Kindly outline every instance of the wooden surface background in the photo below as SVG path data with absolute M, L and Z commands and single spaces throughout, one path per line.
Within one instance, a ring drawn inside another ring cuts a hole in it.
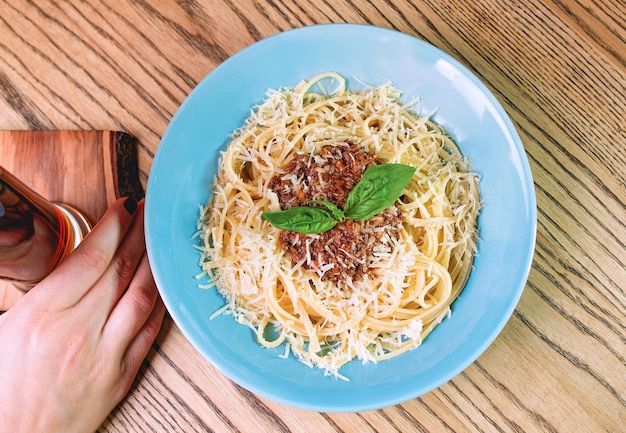
M 399 30 L 435 45 L 466 65 L 490 88 L 511 117 L 521 137 L 533 169 L 538 205 L 538 239 L 533 267 L 521 301 L 502 333 L 480 358 L 450 382 L 421 397 L 394 407 L 360 413 L 330 414 L 297 410 L 256 396 L 227 380 L 200 357 L 168 319 L 131 392 L 101 427 L 102 432 L 588 432 L 622 432 L 626 423 L 626 97 L 626 4 L 620 0 L 500 0 L 466 1 L 444 0 L 355 0 L 321 1 L 287 0 L 107 1 L 5 0 L 0 1 L 0 129 L 94 129 L 127 131 L 139 139 L 139 169 L 144 186 L 161 136 L 178 106 L 201 79 L 229 56 L 258 40 L 288 29 L 317 23 L 340 22 L 366 23 Z

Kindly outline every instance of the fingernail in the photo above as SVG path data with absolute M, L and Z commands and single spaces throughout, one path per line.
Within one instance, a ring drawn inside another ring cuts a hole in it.
M 137 201 L 131 197 L 129 197 L 125 200 L 124 205 L 124 207 L 127 211 L 129 214 L 133 215 L 135 212 L 137 208 Z

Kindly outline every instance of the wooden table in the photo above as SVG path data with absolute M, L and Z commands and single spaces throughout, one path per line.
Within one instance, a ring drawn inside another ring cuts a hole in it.
M 502 333 L 481 357 L 453 380 L 426 395 L 397 406 L 362 413 L 328 414 L 294 409 L 263 399 L 230 382 L 197 353 L 168 318 L 130 394 L 101 426 L 101 432 L 391 432 L 483 432 L 617 432 L 626 430 L 626 126 L 626 4 L 621 0 L 549 0 L 460 2 L 455 0 L 241 1 L 220 0 L 188 1 L 141 0 L 95 1 L 8 0 L 0 2 L 0 129 L 95 129 L 127 131 L 138 138 L 140 178 L 144 186 L 161 137 L 177 107 L 196 84 L 229 56 L 260 39 L 295 27 L 328 22 L 366 23 L 396 29 L 423 39 L 452 55 L 481 78 L 501 102 L 518 129 L 529 158 L 534 177 L 538 204 L 538 235 L 534 263 L 522 299 Z

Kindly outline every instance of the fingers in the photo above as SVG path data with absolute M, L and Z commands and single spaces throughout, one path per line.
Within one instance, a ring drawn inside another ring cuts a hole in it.
M 161 299 L 157 298 L 155 307 L 143 326 L 137 334 L 135 338 L 128 347 L 126 352 L 122 356 L 119 373 L 120 377 L 116 389 L 116 397 L 117 401 L 121 400 L 128 392 L 134 380 L 138 373 L 143 361 L 147 357 L 151 347 L 157 336 L 162 324 L 165 312 L 165 308 Z
M 163 302 L 161 298 L 157 297 L 154 309 L 144 324 L 135 337 L 131 342 L 123 356 L 122 362 L 123 368 L 123 377 L 127 379 L 130 384 L 136 375 L 143 361 L 146 357 L 161 328 L 166 310 Z
M 88 292 L 107 270 L 121 242 L 132 223 L 137 206 L 135 201 L 131 199 L 120 199 L 113 203 L 104 216 L 89 235 L 85 238 L 73 253 L 66 259 L 45 279 L 29 292 L 33 296 L 39 296 L 43 301 L 48 303 L 48 307 L 61 309 L 68 308 L 74 305 Z
M 136 277 L 138 266 L 145 253 L 145 240 L 143 224 L 143 201 L 139 201 L 135 215 L 135 218 L 118 248 L 108 267 L 96 284 L 84 297 L 80 302 L 84 305 L 83 309 L 91 312 L 94 316 L 92 320 L 102 328 L 120 298 L 129 285 L 132 279 Z
M 161 300 L 158 295 L 157 288 L 151 273 L 149 263 L 146 255 L 144 255 L 130 284 L 127 291 L 123 294 L 113 309 L 103 329 L 103 341 L 110 347 L 116 358 L 120 359 L 127 358 L 128 363 L 138 369 L 141 362 L 146 355 L 160 328 L 165 309 Z
M 149 268 L 148 262 L 144 255 L 139 265 L 133 279 L 129 285 L 127 290 L 121 297 L 111 312 L 105 325 L 103 332 L 103 336 L 105 339 L 109 337 L 113 340 L 121 341 L 125 346 L 121 352 L 125 352 L 127 346 L 143 325 L 154 308 L 157 296 L 157 290 Z

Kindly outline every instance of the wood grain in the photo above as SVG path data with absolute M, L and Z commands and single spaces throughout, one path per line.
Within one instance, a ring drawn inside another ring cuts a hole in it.
M 327 432 L 621 432 L 626 424 L 626 98 L 626 6 L 622 0 L 551 0 L 458 2 L 451 0 L 347 0 L 310 2 L 299 0 L 219 0 L 166 2 L 161 0 L 80 1 L 6 0 L 0 10 L 0 129 L 96 129 L 128 131 L 139 139 L 138 157 L 141 182 L 145 185 L 159 141 L 176 109 L 197 83 L 223 61 L 255 41 L 292 28 L 327 22 L 366 23 L 399 30 L 438 46 L 469 68 L 485 83 L 503 105 L 518 130 L 531 163 L 538 201 L 538 232 L 535 258 L 526 289 L 514 314 L 498 338 L 477 361 L 445 385 L 417 399 L 382 410 L 352 414 L 326 414 L 297 410 L 260 398 L 230 382 L 199 356 L 172 322 L 168 319 L 130 394 L 101 426 L 101 432 Z

